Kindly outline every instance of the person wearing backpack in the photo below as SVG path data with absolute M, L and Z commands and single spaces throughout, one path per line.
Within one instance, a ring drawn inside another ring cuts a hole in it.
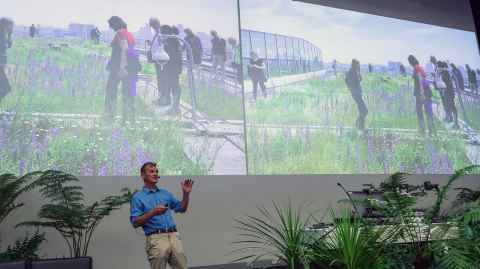
M 432 56 L 430 60 L 433 67 L 433 69 L 431 75 L 433 79 L 433 85 L 435 90 L 439 92 L 441 99 L 441 100 L 445 115 L 444 121 L 447 122 L 451 122 L 450 118 L 451 114 L 451 112 L 449 109 L 449 105 L 447 99 L 446 101 L 446 96 L 447 86 L 445 81 L 443 78 L 442 72 L 444 72 L 444 70 L 440 70 L 438 66 L 439 61 L 433 56 Z M 446 71 L 448 72 L 448 67 Z
M 135 49 L 135 40 L 133 35 L 127 29 L 127 25 L 119 16 L 112 16 L 108 21 L 109 27 L 116 32 L 111 44 L 112 50 L 110 59 L 106 68 L 110 71 L 107 83 L 105 101 L 105 113 L 106 117 L 111 119 L 116 115 L 117 93 L 119 84 L 121 84 L 122 96 L 122 121 L 131 120 L 135 120 L 135 109 L 134 105 L 136 93 L 136 87 L 137 75 L 141 68 L 139 60 L 139 56 Z
M 147 53 L 148 61 L 154 63 L 156 72 L 158 95 L 159 93 L 159 99 L 154 102 L 160 106 L 167 106 L 171 105 L 171 101 L 170 96 L 166 91 L 167 79 L 166 75 L 163 71 L 164 65 L 170 60 L 169 56 L 166 52 L 164 47 L 164 43 L 165 39 L 162 35 L 160 21 L 156 18 L 151 18 L 149 21 L 149 25 L 154 31 L 154 36 L 151 42 L 150 50 Z
M 414 95 L 416 103 L 416 110 L 419 130 L 422 135 L 425 133 L 425 115 L 426 117 L 428 126 L 429 134 L 434 136 L 435 132 L 433 119 L 432 100 L 432 94 L 427 77 L 426 73 L 419 63 L 415 56 L 409 54 L 408 61 L 411 66 L 414 70 L 412 76 L 413 81 L 414 79 Z
M 157 74 L 160 94 L 159 105 L 167 106 L 171 104 L 173 105 L 167 110 L 167 114 L 177 115 L 181 112 L 180 107 L 181 90 L 180 85 L 180 75 L 183 69 L 183 52 L 181 44 L 177 37 L 175 37 L 173 28 L 168 25 L 162 25 L 160 28 L 160 34 L 156 40 L 152 44 L 152 48 L 158 44 L 159 51 L 157 52 L 152 49 L 152 58 L 155 63 L 156 59 L 156 54 L 162 54 L 161 59 L 157 62 L 158 70 L 159 70 Z
M 363 99 L 362 92 L 361 82 L 362 78 L 360 70 L 360 64 L 358 60 L 352 59 L 351 66 L 349 70 L 346 74 L 345 81 L 348 88 L 357 106 L 358 110 L 358 116 L 356 121 L 356 125 L 357 129 L 361 130 L 365 130 L 365 122 L 368 112 L 366 105 Z

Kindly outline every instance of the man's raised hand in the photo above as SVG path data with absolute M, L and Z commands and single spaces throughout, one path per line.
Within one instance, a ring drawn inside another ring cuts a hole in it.
M 191 179 L 185 179 L 185 180 L 181 182 L 182 191 L 187 194 L 191 192 L 193 187 L 194 181 Z

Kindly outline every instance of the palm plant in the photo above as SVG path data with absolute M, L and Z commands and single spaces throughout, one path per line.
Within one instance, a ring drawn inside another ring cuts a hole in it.
M 114 211 L 118 209 L 124 204 L 130 201 L 132 194 L 129 189 L 123 189 L 121 194 L 117 195 L 108 196 L 101 200 L 90 205 L 86 205 L 84 199 L 81 186 L 73 185 L 67 183 L 78 182 L 78 178 L 64 172 L 50 170 L 43 173 L 40 179 L 40 190 L 42 195 L 49 203 L 44 204 L 39 211 L 38 216 L 40 220 L 23 222 L 16 226 L 31 226 L 56 229 L 64 239 L 68 247 L 70 256 L 74 257 L 87 256 L 89 245 L 96 229 L 103 219 Z
M 234 261 L 239 261 L 251 259 L 255 262 L 264 257 L 275 257 L 289 268 L 287 269 L 310 268 L 310 264 L 313 257 L 313 253 L 310 246 L 314 240 L 313 234 L 307 230 L 310 225 L 313 218 L 312 214 L 305 216 L 301 205 L 295 210 L 289 200 L 287 206 L 283 207 L 273 201 L 274 212 L 270 212 L 266 207 L 262 206 L 256 207 L 262 216 L 258 217 L 247 214 L 244 218 L 239 218 L 235 219 L 236 224 L 235 228 L 240 231 L 239 236 L 242 239 L 232 243 L 240 247 L 233 251 L 233 253 L 242 253 L 243 256 Z
M 394 226 L 375 227 L 372 223 L 360 218 L 355 218 L 349 210 L 344 210 L 339 219 L 332 209 L 331 215 L 335 223 L 334 227 L 323 237 L 316 241 L 312 248 L 314 252 L 314 263 L 327 268 L 358 269 L 379 268 L 384 259 L 386 249 L 392 244 L 398 229 Z

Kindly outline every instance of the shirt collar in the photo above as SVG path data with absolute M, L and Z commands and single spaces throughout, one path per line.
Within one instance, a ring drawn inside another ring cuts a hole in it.
M 159 190 L 157 186 L 153 187 L 154 188 L 149 188 L 145 186 L 144 185 L 143 190 L 144 192 L 148 194 L 149 193 L 154 193 L 158 191 Z

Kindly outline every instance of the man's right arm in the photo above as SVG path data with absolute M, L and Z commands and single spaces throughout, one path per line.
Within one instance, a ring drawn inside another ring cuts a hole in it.
M 132 199 L 131 203 L 131 207 L 130 220 L 132 224 L 135 228 L 145 225 L 151 218 L 157 215 L 160 215 L 166 212 L 168 208 L 162 205 L 156 207 L 150 210 L 145 212 L 143 204 L 139 198 L 134 196 Z
M 136 228 L 142 226 L 143 226 L 153 217 L 157 215 L 160 215 L 166 212 L 168 208 L 169 207 L 162 206 L 158 206 L 156 207 L 142 215 L 137 217 L 134 217 L 133 222 L 134 227 Z

